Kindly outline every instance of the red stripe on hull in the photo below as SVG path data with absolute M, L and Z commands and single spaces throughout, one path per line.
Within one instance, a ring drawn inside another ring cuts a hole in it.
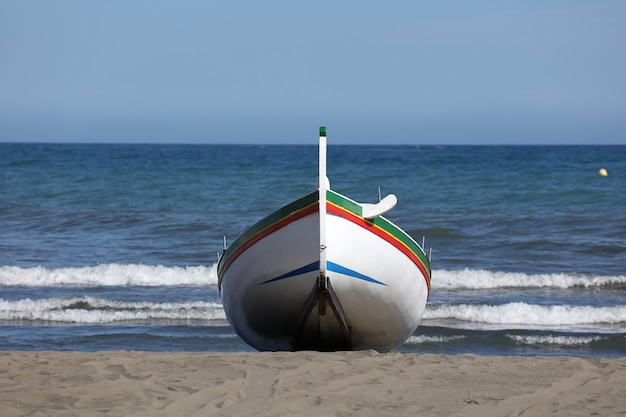
M 275 223 L 274 223 L 253 236 L 238 247 L 226 261 L 224 265 L 221 269 L 221 275 L 223 275 L 229 267 L 243 252 L 264 238 L 268 236 L 295 221 L 318 212 L 318 204 L 316 203 L 293 213 Z
M 331 203 L 327 203 L 327 208 L 328 212 L 343 218 L 365 229 L 386 241 L 402 252 L 404 254 L 417 266 L 425 278 L 428 290 L 430 293 L 430 276 L 426 268 L 417 255 L 416 255 L 401 242 L 394 237 L 367 220 Z

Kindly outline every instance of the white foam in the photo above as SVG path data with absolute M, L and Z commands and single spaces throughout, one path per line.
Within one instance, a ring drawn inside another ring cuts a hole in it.
M 465 336 L 427 336 L 421 335 L 419 336 L 411 336 L 403 343 L 410 345 L 417 345 L 427 343 L 436 343 L 438 344 L 447 343 L 459 340 L 465 339 Z
M 500 305 L 442 304 L 428 305 L 423 316 L 423 320 L 436 319 L 452 319 L 469 322 L 503 325 L 538 326 L 564 326 L 598 324 L 626 324 L 626 306 L 601 307 L 558 305 L 539 305 L 516 302 Z
M 544 345 L 570 345 L 568 346 L 585 345 L 606 339 L 600 336 L 576 336 L 554 335 L 507 335 L 505 336 L 520 344 L 531 345 L 539 344 Z
M 534 274 L 503 272 L 495 272 L 483 270 L 475 270 L 466 269 L 462 270 L 435 270 L 432 274 L 432 290 L 469 289 L 523 288 L 557 288 L 561 289 L 579 287 L 587 288 L 626 284 L 626 276 L 602 276 L 582 275 L 567 273 L 541 274 Z
M 13 266 L 0 266 L 0 286 L 62 286 L 66 285 L 89 286 L 204 286 L 217 285 L 217 264 L 206 266 L 156 266 L 137 264 L 102 264 L 95 266 L 68 268 L 55 268 L 37 267 L 25 268 Z M 593 276 L 564 273 L 556 274 L 528 274 L 466 269 L 462 270 L 433 270 L 432 285 L 433 290 L 517 288 L 548 288 L 599 287 L 613 285 L 626 285 L 626 276 Z
M 192 302 L 169 302 L 163 303 L 118 301 L 92 297 L 75 297 L 73 298 L 52 298 L 35 300 L 25 299 L 14 301 L 6 301 L 0 298 L 0 321 L 44 321 L 87 324 L 99 324 L 143 320 L 226 320 L 222 304 L 198 301 Z
M 43 287 L 71 285 L 80 286 L 205 286 L 217 284 L 217 263 L 210 266 L 197 266 L 177 267 L 153 266 L 137 264 L 102 264 L 96 266 L 72 268 L 49 268 L 41 267 L 24 268 L 12 266 L 6 266 L 0 267 L 0 286 L 39 286 Z
M 68 268 L 54 268 L 38 267 L 24 268 L 13 266 L 0 266 L 0 286 L 58 286 L 69 285 L 102 286 L 200 286 L 217 285 L 217 264 L 206 266 L 154 266 L 138 264 L 102 264 L 95 266 Z M 465 270 L 433 270 L 432 290 L 519 288 L 548 288 L 599 287 L 611 285 L 626 285 L 626 276 L 595 276 L 564 273 L 554 274 L 530 274 L 463 269 Z

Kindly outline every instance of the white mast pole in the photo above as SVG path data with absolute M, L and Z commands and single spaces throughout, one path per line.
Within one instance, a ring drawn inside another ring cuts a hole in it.
M 328 188 L 328 184 L 326 172 L 326 127 L 320 127 L 319 146 L 319 176 L 318 180 L 319 200 L 319 216 L 320 220 L 319 224 L 320 228 L 320 261 L 319 270 L 322 277 L 326 276 L 327 259 L 326 232 L 326 192 Z

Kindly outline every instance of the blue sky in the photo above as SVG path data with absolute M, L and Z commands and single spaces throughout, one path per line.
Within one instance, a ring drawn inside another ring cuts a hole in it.
M 318 125 L 328 125 L 329 139 L 336 143 L 453 144 L 621 144 L 626 142 L 626 2 L 622 0 L 487 1 L 481 0 L 403 1 L 296 1 L 27 0 L 0 0 L 0 141 L 15 142 L 296 143 L 316 143 Z

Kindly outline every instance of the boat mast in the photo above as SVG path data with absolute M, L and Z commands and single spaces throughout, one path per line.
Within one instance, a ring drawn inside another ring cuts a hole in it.
M 318 180 L 319 200 L 320 252 L 320 261 L 319 268 L 321 281 L 325 281 L 326 273 L 327 260 L 326 245 L 326 192 L 329 186 L 326 174 L 326 127 L 320 127 L 319 140 L 319 176 Z M 322 283 L 324 286 L 325 282 Z

